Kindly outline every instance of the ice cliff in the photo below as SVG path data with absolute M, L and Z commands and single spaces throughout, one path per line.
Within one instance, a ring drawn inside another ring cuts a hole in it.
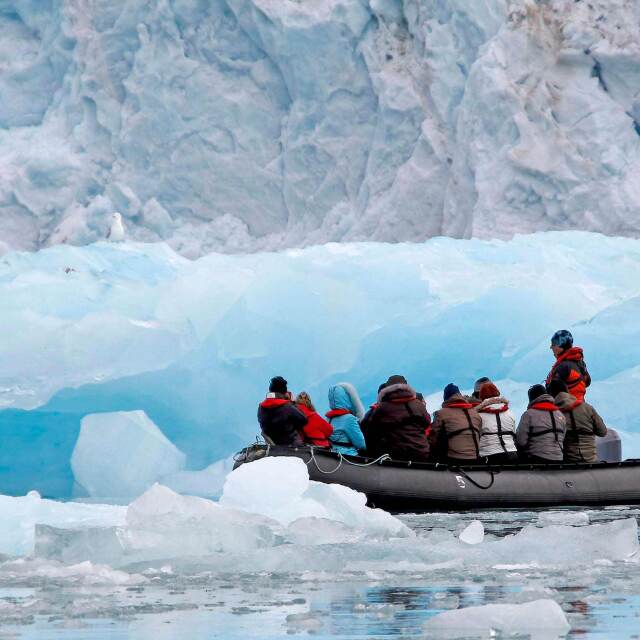
M 169 486 L 185 486 L 198 480 L 188 475 L 246 446 L 258 433 L 256 411 L 271 375 L 285 375 L 294 391 L 308 390 L 320 412 L 327 410 L 327 386 L 345 379 L 354 383 L 368 404 L 380 383 L 393 373 L 403 373 L 417 389 L 426 394 L 430 412 L 440 406 L 442 387 L 452 380 L 467 390 L 481 375 L 491 375 L 510 399 L 516 414 L 524 408 L 527 386 L 544 379 L 553 361 L 548 339 L 557 328 L 570 328 L 584 351 L 594 382 L 587 396 L 610 425 L 623 431 L 624 455 L 638 455 L 640 329 L 637 319 L 640 306 L 640 240 L 577 232 L 551 232 L 516 237 L 507 242 L 439 238 L 416 244 L 347 243 L 246 255 L 212 254 L 191 262 L 162 244 L 98 243 L 85 247 L 57 246 L 34 253 L 8 253 L 0 259 L 0 354 L 0 485 L 2 492 L 23 494 L 34 488 L 44 495 L 65 496 L 73 493 L 72 454 L 78 440 L 75 465 L 80 481 L 102 461 L 89 455 L 97 450 L 127 466 L 136 464 L 117 451 L 126 446 L 128 455 L 141 448 L 176 461 L 165 473 L 179 474 Z M 80 441 L 81 420 L 89 414 L 143 410 L 161 432 L 139 415 L 137 432 L 112 415 L 105 424 L 97 416 L 86 420 Z M 138 476 L 158 468 L 150 459 L 136 465 Z M 112 440 L 111 444 L 90 435 L 92 425 Z M 182 471 L 182 458 L 170 443 L 186 455 L 186 468 Z
M 105 236 L 111 211 L 120 210 L 133 240 L 165 240 L 182 255 L 194 257 L 213 250 L 246 251 L 342 240 L 418 240 L 441 234 L 457 237 L 503 237 L 543 229 L 583 229 L 636 236 L 640 230 L 640 99 L 640 10 L 633 0 L 516 0 L 157 0 L 0 0 L 0 249 L 33 249 L 59 243 L 84 244 Z

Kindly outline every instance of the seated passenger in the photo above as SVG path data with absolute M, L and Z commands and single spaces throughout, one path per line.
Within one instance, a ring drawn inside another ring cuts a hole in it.
M 403 376 L 394 375 L 389 378 L 379 393 L 376 405 L 367 421 L 367 450 L 370 457 L 376 458 L 386 453 L 397 460 L 427 461 L 430 450 L 426 432 L 430 424 L 430 417 L 424 401 L 419 399 L 416 393 Z
M 259 405 L 258 418 L 263 435 L 268 443 L 277 445 L 292 446 L 298 446 L 303 444 L 302 430 L 307 423 L 307 419 L 304 415 L 293 403 L 287 388 L 287 381 L 279 375 L 271 379 L 268 393 L 265 400 Z
M 309 395 L 305 391 L 301 391 L 296 398 L 296 407 L 304 414 L 307 419 L 307 423 L 304 427 L 302 433 L 305 443 L 318 447 L 330 448 L 330 443 L 328 439 L 333 434 L 333 427 L 317 413 Z
M 544 386 L 537 384 L 528 389 L 529 403 L 528 408 L 522 416 L 517 429 L 516 438 L 516 443 L 522 459 L 527 462 L 540 463 L 563 462 L 563 443 L 565 435 L 566 425 L 565 419 L 559 408 L 555 405 L 553 397 L 547 393 Z
M 366 448 L 365 440 L 360 427 L 358 420 L 363 417 L 364 412 L 362 404 L 354 387 L 348 383 L 340 383 L 329 388 L 328 396 L 331 410 L 325 414 L 334 430 L 329 439 L 333 450 L 346 455 L 357 455 Z
M 375 402 L 369 408 L 366 412 L 363 417 L 360 421 L 360 428 L 368 444 L 367 432 L 370 423 L 370 419 L 372 416 L 374 411 L 378 406 L 377 396 Z M 379 394 L 382 389 L 386 386 L 386 382 L 379 385 L 377 392 Z
M 471 395 L 467 397 L 468 402 L 475 406 L 479 405 L 481 401 L 479 394 L 481 387 L 486 383 L 491 382 L 490 378 L 485 376 L 478 379 L 474 384 L 474 389 Z
M 573 335 L 568 330 L 559 330 L 552 336 L 550 348 L 557 359 L 546 380 L 547 386 L 554 380 L 560 380 L 567 385 L 569 393 L 575 397 L 578 402 L 583 402 L 587 388 L 591 383 L 591 379 L 583 358 L 583 350 L 579 347 L 573 347 Z
M 515 418 L 509 408 L 508 401 L 502 397 L 498 388 L 491 382 L 486 382 L 481 387 L 479 394 L 480 403 L 476 408 L 482 420 L 482 429 L 480 439 L 480 456 L 490 464 L 515 464 L 518 459 L 517 448 L 515 442 L 515 435 L 516 425 Z
M 561 410 L 566 420 L 566 432 L 563 445 L 564 453 L 563 458 L 565 462 L 576 463 L 597 463 L 596 436 L 606 436 L 607 430 L 603 420 L 592 406 L 586 402 L 578 402 L 574 396 L 569 393 L 565 383 L 554 379 L 547 387 L 549 394 L 555 398 L 555 403 Z
M 429 439 L 434 459 L 452 464 L 474 464 L 479 462 L 479 442 L 482 423 L 480 416 L 473 406 L 460 392 L 459 388 L 451 383 L 446 386 L 444 390 L 442 408 L 435 413 L 434 423 L 429 435 Z

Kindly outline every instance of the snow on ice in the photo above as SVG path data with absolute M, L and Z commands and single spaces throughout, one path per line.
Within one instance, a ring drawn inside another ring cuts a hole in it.
M 588 396 L 610 426 L 623 430 L 623 452 L 628 458 L 640 452 L 637 393 L 640 338 L 636 321 L 640 296 L 640 242 L 579 232 L 552 232 L 499 241 L 432 239 L 423 244 L 334 244 L 284 252 L 233 256 L 213 254 L 195 261 L 185 260 L 164 244 L 100 243 L 81 248 L 60 246 L 34 253 L 8 253 L 0 260 L 0 309 L 6 329 L 0 336 L 0 406 L 0 436 L 9 445 L 0 449 L 0 485 L 5 493 L 23 495 L 33 488 L 48 496 L 72 496 L 75 486 L 70 461 L 85 415 L 112 412 L 142 411 L 187 459 L 185 469 L 166 476 L 167 485 L 202 495 L 218 495 L 222 474 L 210 467 L 254 440 L 257 433 L 256 410 L 272 374 L 284 374 L 293 390 L 307 390 L 320 410 L 325 411 L 328 385 L 346 379 L 354 383 L 367 403 L 372 401 L 379 382 L 400 371 L 427 397 L 430 412 L 440 406 L 442 386 L 453 380 L 467 390 L 479 376 L 490 374 L 509 398 L 516 414 L 525 407 L 527 386 L 544 378 L 552 363 L 548 339 L 558 327 L 571 328 L 584 351 L 594 381 Z M 558 286 L 558 273 L 566 279 L 567 286 Z M 147 484 L 154 480 L 140 465 Z M 208 467 L 208 475 L 190 475 Z
M 419 240 L 436 235 L 507 237 L 515 232 L 579 228 L 614 234 L 639 234 L 640 215 L 637 174 L 640 160 L 638 82 L 640 8 L 633 0 L 550 1 L 514 0 L 332 0 L 309 2 L 234 0 L 152 2 L 116 0 L 104 3 L 4 1 L 0 9 L 0 167 L 0 251 L 58 244 L 82 244 L 106 237 L 114 210 L 122 213 L 129 236 L 137 240 L 166 240 L 181 254 L 193 257 L 212 250 L 241 251 L 344 240 Z

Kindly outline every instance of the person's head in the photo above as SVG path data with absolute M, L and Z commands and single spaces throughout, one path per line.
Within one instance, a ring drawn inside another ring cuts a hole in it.
M 484 383 L 480 388 L 479 392 L 479 396 L 480 400 L 485 400 L 500 397 L 500 392 L 496 385 L 489 381 Z
M 540 384 L 535 384 L 529 388 L 528 393 L 529 402 L 532 402 L 541 396 L 547 393 L 546 387 Z
M 490 382 L 491 382 L 490 378 L 489 378 L 485 376 L 478 379 L 474 384 L 474 389 L 472 395 L 472 397 L 478 398 L 480 397 L 479 393 L 481 388 L 485 383 Z
M 303 405 L 312 411 L 315 411 L 315 408 L 308 393 L 302 390 L 297 396 L 295 400 L 296 404 L 299 404 Z
M 560 356 L 565 351 L 573 346 L 573 335 L 567 330 L 558 330 L 552 335 L 550 348 L 556 357 Z
M 388 378 L 388 379 L 384 386 L 386 387 L 399 384 L 408 384 L 407 380 L 404 376 L 400 375 L 393 375 Z
M 568 393 L 568 388 L 565 382 L 557 379 L 553 379 L 546 387 L 547 391 L 551 396 L 555 398 L 559 394 L 563 392 Z
M 446 402 L 453 396 L 460 393 L 459 389 L 454 383 L 449 383 L 444 389 L 443 396 L 443 400 Z
M 274 376 L 270 381 L 269 388 L 269 392 L 274 393 L 285 395 L 289 392 L 287 387 L 288 383 L 283 377 L 279 376 Z

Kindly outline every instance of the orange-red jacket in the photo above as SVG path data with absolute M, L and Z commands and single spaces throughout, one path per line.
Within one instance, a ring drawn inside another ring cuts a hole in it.
M 591 385 L 591 379 L 583 358 L 583 350 L 579 347 L 572 347 L 559 355 L 546 380 L 548 385 L 553 379 L 558 379 L 564 382 L 567 386 L 570 394 L 574 396 L 579 403 L 583 402 L 586 392 L 587 387 Z
M 330 447 L 330 443 L 328 439 L 333 433 L 333 429 L 332 425 L 321 417 L 317 412 L 313 411 L 303 404 L 296 404 L 296 406 L 307 418 L 307 423 L 303 429 L 303 436 L 305 442 L 314 446 L 323 447 Z

